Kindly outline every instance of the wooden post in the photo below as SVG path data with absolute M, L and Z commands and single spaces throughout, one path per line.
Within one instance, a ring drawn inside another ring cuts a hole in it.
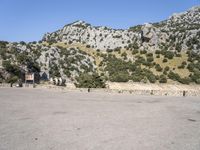
M 27 87 L 27 86 L 26 83 L 27 85 L 26 75 L 26 71 L 25 73 L 25 87 Z
M 33 88 L 35 88 L 35 73 L 31 74 L 33 75 Z

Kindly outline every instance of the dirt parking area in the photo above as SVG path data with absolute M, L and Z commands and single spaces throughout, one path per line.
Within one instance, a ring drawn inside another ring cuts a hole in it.
M 124 94 L 100 92 L 93 92 L 91 93 L 75 91 L 59 91 L 43 89 L 34 89 L 0 88 L 0 150 L 200 150 L 200 97 L 186 97 L 134 96 L 130 94 Z

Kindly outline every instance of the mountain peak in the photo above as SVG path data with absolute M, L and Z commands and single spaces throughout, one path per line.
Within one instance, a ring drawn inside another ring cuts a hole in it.
M 82 20 L 78 20 L 74 22 L 73 21 L 72 25 L 79 24 L 86 24 L 86 22 Z
M 69 24 L 65 26 L 71 26 L 84 27 L 90 26 L 90 24 L 82 20 L 78 20 L 70 24 Z

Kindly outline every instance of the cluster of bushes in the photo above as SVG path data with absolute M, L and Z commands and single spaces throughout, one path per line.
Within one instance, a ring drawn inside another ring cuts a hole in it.
M 142 50 L 141 49 L 140 54 L 146 54 L 148 52 L 146 50 Z
M 113 50 L 116 52 L 120 52 L 121 51 L 121 47 L 118 47 Z
M 165 75 L 161 74 L 163 75 L 160 75 L 159 79 L 159 83 L 167 83 L 167 79 Z
M 136 25 L 138 26 L 131 27 L 130 26 L 129 31 L 137 32 L 141 32 L 142 26 L 143 25 Z
M 191 80 L 197 84 L 200 84 L 200 71 L 198 70 L 197 70 L 193 72 L 194 73 L 190 75 Z
M 58 65 L 54 63 L 50 63 L 52 64 L 49 64 L 49 69 L 50 67 L 49 72 L 50 76 L 53 77 L 61 77 L 61 76 Z
M 6 47 L 8 43 L 9 42 L 4 41 L 0 41 L 0 55 L 3 60 L 7 59 L 6 51 L 7 51 Z
M 6 45 L 9 43 L 6 41 L 0 41 L 0 48 L 6 48 Z
M 197 53 L 188 51 L 187 54 L 188 54 L 188 58 L 189 64 L 188 62 L 187 68 L 191 73 L 189 77 L 190 77 L 191 81 L 196 83 L 199 84 L 200 84 L 200 55 Z
M 134 43 L 129 44 L 127 48 L 128 49 L 133 49 L 138 50 L 139 48 L 138 44 L 136 43 L 138 42 L 134 42 Z
M 112 37 L 114 38 L 121 38 L 123 36 L 119 35 L 115 35 L 115 36 Z
M 146 54 L 147 62 L 153 62 L 154 60 L 153 54 L 152 53 L 148 53 Z
M 154 58 L 152 53 L 148 53 L 145 51 L 140 51 L 140 54 L 141 53 L 146 55 L 146 59 L 142 56 L 136 55 L 135 60 L 134 62 L 117 58 L 113 55 L 111 54 L 107 55 L 103 55 L 103 60 L 100 66 L 104 66 L 104 71 L 108 73 L 108 79 L 113 82 L 126 82 L 130 80 L 134 81 L 135 82 L 147 82 L 156 83 L 154 82 L 167 83 L 168 78 L 169 79 L 179 82 L 183 84 L 188 84 L 192 82 L 199 83 L 200 83 L 200 57 L 198 54 L 194 53 L 188 53 L 189 58 L 190 60 L 190 64 L 185 61 L 181 62 L 183 63 L 177 68 L 182 69 L 187 67 L 190 70 L 191 74 L 189 77 L 182 78 L 179 74 L 175 73 L 169 70 L 171 69 L 167 66 L 163 69 L 160 64 L 156 64 L 154 61 Z M 167 62 L 169 58 L 170 59 L 171 59 L 175 56 L 174 52 L 163 50 L 158 50 L 154 53 L 158 55 L 160 55 L 161 54 L 165 56 L 163 60 L 163 62 Z M 142 68 L 141 65 L 147 66 L 150 68 L 154 66 L 156 70 L 156 71 L 161 72 L 160 76 L 152 74 L 154 73 L 148 69 Z M 126 55 L 122 53 L 123 57 L 127 57 Z M 139 53 L 137 49 L 135 53 Z
M 183 61 L 181 65 L 177 67 L 180 69 L 184 69 L 186 67 L 187 63 L 186 61 Z
M 194 38 L 190 38 L 186 43 L 187 47 L 191 50 L 195 47 L 192 46 L 197 45 L 199 44 L 199 41 L 196 39 L 198 38 L 192 37 Z
M 107 49 L 106 51 L 109 53 L 113 52 L 113 49 Z
M 127 54 L 128 53 L 124 52 L 121 54 L 121 58 L 122 56 L 125 61 L 127 58 Z
M 91 48 L 91 46 L 90 45 L 86 45 L 86 48 Z
M 83 88 L 105 88 L 105 82 L 103 78 L 96 73 L 88 74 L 90 73 L 82 73 L 77 77 L 76 78 L 77 83 L 76 84 L 75 83 L 76 87 Z
M 155 67 L 156 71 L 160 72 L 164 69 L 159 65 L 161 64 L 156 64 Z
M 155 83 L 157 79 L 155 75 L 149 70 L 144 68 L 142 69 L 140 64 L 144 61 L 142 58 L 143 57 L 139 57 L 136 62 L 126 61 L 124 61 L 115 57 L 114 55 L 109 55 L 108 58 L 106 58 L 102 61 L 106 62 L 104 71 L 105 70 L 109 75 L 109 80 L 113 82 L 126 82 L 130 80 L 134 81 L 135 82 L 148 82 Z
M 162 50 L 161 53 L 165 58 L 169 59 L 173 59 L 174 55 L 174 52 L 165 50 Z
M 76 25 L 72 25 L 79 28 L 85 29 L 89 26 L 91 26 L 89 24 L 85 25 L 81 24 L 74 24 Z
M 177 52 L 170 51 L 165 48 L 164 44 L 162 50 L 156 50 L 155 54 L 149 53 L 145 50 L 138 50 L 138 44 L 129 42 L 128 49 L 131 49 L 132 54 L 135 55 L 134 62 L 128 61 L 126 52 L 121 53 L 121 48 L 121 46 L 113 50 L 108 48 L 107 52 L 114 52 L 112 51 L 120 52 L 121 56 L 124 60 L 116 58 L 112 53 L 106 54 L 98 53 L 98 56 L 102 57 L 103 61 L 100 63 L 103 70 L 107 76 L 108 80 L 115 82 L 126 82 L 130 80 L 137 82 L 145 82 L 156 83 L 154 82 L 166 83 L 168 78 L 175 81 L 186 84 L 193 82 L 200 84 L 200 56 L 196 53 L 192 52 L 188 52 L 188 59 L 189 63 L 185 61 L 177 68 L 182 69 L 187 68 L 191 73 L 188 78 L 181 78 L 178 74 L 171 71 L 169 67 L 162 68 L 159 64 L 154 63 L 154 55 L 158 56 L 162 55 L 164 56 L 163 63 L 164 63 L 171 59 L 175 56 L 177 57 L 179 52 L 181 48 L 181 44 L 175 44 Z M 85 61 L 86 59 L 85 55 L 87 55 L 86 53 L 74 48 L 69 49 L 58 47 L 58 51 L 62 59 L 59 60 L 59 66 L 54 63 L 50 63 L 50 75 L 53 76 L 60 77 L 60 68 L 63 68 L 63 72 L 70 78 L 72 71 L 76 71 L 80 76 L 76 78 L 77 82 L 77 87 L 105 87 L 105 82 L 102 77 L 95 73 L 90 73 L 94 71 L 93 65 L 89 60 Z M 10 78 L 8 82 L 12 82 L 18 78 L 20 73 L 20 69 L 18 66 L 22 65 L 26 65 L 29 70 L 40 72 L 40 65 L 35 61 L 40 57 L 41 53 L 41 46 L 34 49 L 31 49 L 31 53 L 23 52 L 19 52 L 17 48 L 14 47 L 10 49 L 15 56 L 16 63 L 15 64 L 10 61 L 3 61 L 3 66 L 7 71 L 12 73 L 12 77 Z M 0 54 L 3 59 L 8 57 L 7 53 L 6 45 L 9 44 L 0 40 Z M 156 71 L 160 72 L 162 74 L 160 76 L 152 74 L 154 73 L 148 69 L 145 69 L 148 67 L 150 68 L 155 67 Z M 197 42 L 194 39 L 186 44 L 193 44 Z M 28 44 L 22 42 L 20 43 L 27 46 Z M 90 44 L 85 47 L 90 48 Z M 134 54 L 138 54 L 143 54 L 140 56 Z M 49 53 L 48 55 L 45 57 L 49 57 Z M 52 62 L 54 62 L 53 59 L 52 57 Z M 81 62 L 86 62 L 84 64 Z
M 34 72 L 40 72 L 40 66 L 36 60 L 38 59 L 40 55 L 36 55 L 35 57 L 35 54 L 37 50 L 32 50 L 32 53 L 29 53 L 25 51 L 19 52 L 16 51 L 15 54 L 16 62 L 18 65 L 19 66 L 25 65 L 29 71 Z M 37 53 L 40 53 L 39 49 Z
M 63 69 L 63 73 L 69 77 L 71 77 L 72 72 L 74 72 L 74 71 L 79 74 L 82 72 L 87 72 L 85 73 L 92 72 L 94 69 L 91 61 L 88 57 L 88 60 L 86 57 L 88 54 L 86 52 L 82 51 L 78 48 L 65 48 L 58 46 L 58 48 L 60 51 L 61 60 L 60 58 L 59 61 L 59 66 L 58 71 L 56 71 L 56 74 L 59 75 L 58 73 L 60 69 L 59 68 L 62 68 Z M 53 73 L 53 70 L 52 71 Z
M 132 55 L 134 55 L 138 53 L 139 51 L 136 49 L 135 49 L 132 51 Z
M 120 72 L 115 72 L 115 73 L 110 75 L 110 78 L 109 78 L 111 82 L 128 82 L 130 78 L 129 73 L 126 71 L 118 71 Z
M 20 74 L 20 70 L 19 66 L 15 65 L 17 64 L 12 64 L 11 61 L 3 61 L 2 65 L 7 72 L 11 73 L 16 76 L 19 76 Z
M 184 84 L 188 84 L 192 81 L 191 80 L 188 76 L 188 78 L 181 78 L 180 75 L 171 71 L 170 71 L 168 75 L 169 79 L 180 82 L 180 83 Z
M 7 83 L 13 83 L 17 82 L 20 76 L 21 71 L 20 70 L 19 66 L 16 65 L 11 63 L 11 61 L 3 61 L 2 65 L 6 71 L 10 73 L 10 77 L 7 79 L 6 80 Z
M 3 60 L 6 60 L 7 58 L 6 49 L 2 48 L 0 48 L 0 55 Z
M 13 46 L 8 48 L 7 46 L 8 42 L 5 42 L 1 41 L 0 44 L 0 53 L 2 60 L 3 58 L 2 65 L 7 72 L 9 73 L 10 77 L 7 79 L 3 79 L 5 82 L 12 83 L 16 82 L 17 80 L 22 78 L 22 74 L 24 73 L 24 66 L 26 66 L 26 68 L 28 71 L 35 72 L 40 72 L 40 66 L 36 60 L 40 57 L 36 54 L 41 51 L 34 49 L 32 49 L 29 44 L 24 43 L 26 42 L 21 41 L 20 44 L 22 45 L 26 45 L 27 48 L 31 50 L 31 52 L 23 51 L 16 47 L 17 43 L 13 43 Z

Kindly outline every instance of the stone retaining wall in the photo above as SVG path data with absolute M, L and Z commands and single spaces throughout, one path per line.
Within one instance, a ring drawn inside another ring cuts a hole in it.
M 7 83 L 2 83 L 1 82 L 0 87 L 11 87 L 11 84 Z
M 122 93 L 136 95 L 144 95 L 148 96 L 152 95 L 161 96 L 200 96 L 200 89 L 188 86 L 187 88 L 183 88 L 181 89 L 176 87 L 176 89 L 172 89 L 168 87 L 174 85 L 167 85 L 165 86 L 169 89 L 168 90 L 164 88 L 162 89 L 161 87 L 160 89 L 156 88 L 149 88 L 147 89 L 143 84 L 145 90 L 140 89 L 130 89 L 130 88 L 126 90 L 125 88 L 121 89 L 115 89 L 107 88 L 103 89 L 103 88 L 98 89 L 92 88 L 89 91 L 90 92 L 100 92 L 117 93 Z M 88 92 L 88 90 L 87 88 L 82 88 L 66 87 L 50 85 L 36 85 L 36 88 L 44 88 L 48 89 L 65 91 L 74 90 L 84 92 Z M 0 87 L 4 87 L 6 88 L 10 87 L 10 84 L 4 83 L 2 84 L 0 84 Z M 33 88 L 33 85 L 31 84 L 29 85 L 23 85 L 23 88 Z M 14 87 L 15 87 L 14 83 L 13 86 Z
M 6 88 L 11 87 L 11 84 L 9 83 L 1 83 L 0 86 L 0 88 Z M 34 85 L 32 84 L 23 84 L 23 88 L 33 88 Z M 15 87 L 17 87 L 17 84 L 12 84 L 13 89 Z

